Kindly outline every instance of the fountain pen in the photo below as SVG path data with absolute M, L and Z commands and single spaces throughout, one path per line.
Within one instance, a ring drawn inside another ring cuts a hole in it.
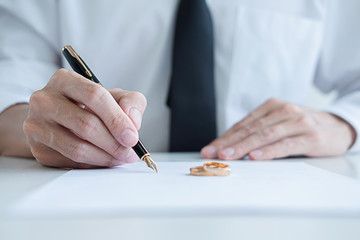
M 62 52 L 68 62 L 74 71 L 86 78 L 97 84 L 102 85 L 90 69 L 86 64 L 70 45 L 67 45 L 63 47 Z M 143 144 L 140 139 L 139 140 L 136 145 L 132 148 L 142 161 L 144 161 L 147 165 L 150 168 L 157 172 L 158 172 L 156 165 L 156 163 L 151 159 L 150 154 Z

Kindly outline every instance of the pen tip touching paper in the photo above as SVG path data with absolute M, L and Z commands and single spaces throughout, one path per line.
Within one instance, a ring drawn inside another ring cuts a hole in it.
M 156 163 L 152 160 L 150 156 L 145 156 L 143 160 L 147 165 L 147 166 L 157 172 L 158 172 L 156 165 Z

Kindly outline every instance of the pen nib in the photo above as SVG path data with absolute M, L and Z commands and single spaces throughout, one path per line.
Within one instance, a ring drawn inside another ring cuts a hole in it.
M 150 156 L 145 156 L 143 159 L 143 160 L 147 165 L 147 166 L 157 172 L 158 172 L 156 165 L 156 163 L 152 160 Z

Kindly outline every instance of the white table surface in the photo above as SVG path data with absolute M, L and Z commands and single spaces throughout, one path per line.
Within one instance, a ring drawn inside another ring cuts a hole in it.
M 298 217 L 284 216 L 280 217 L 262 216 L 194 216 L 190 217 L 178 216 L 111 217 L 107 216 L 89 217 L 80 216 L 40 218 L 28 219 L 12 217 L 7 214 L 9 208 L 12 203 L 18 201 L 41 186 L 66 173 L 68 171 L 43 167 L 32 159 L 27 159 L 0 157 L 0 240 L 15 239 L 154 239 L 360 239 L 360 218 L 330 217 Z M 342 157 L 334 158 L 302 159 L 291 159 L 291 161 L 301 161 L 314 166 L 355 179 L 360 181 L 360 155 L 347 155 Z M 193 157 L 199 155 L 192 153 L 173 154 L 165 153 L 153 153 L 153 157 L 157 162 L 168 161 L 183 161 L 189 156 Z

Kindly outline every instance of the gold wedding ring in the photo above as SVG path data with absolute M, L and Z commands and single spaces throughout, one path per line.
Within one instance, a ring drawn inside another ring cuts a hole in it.
M 197 176 L 226 176 L 230 174 L 231 168 L 226 164 L 215 162 L 205 162 L 203 166 L 199 166 L 191 168 L 190 169 L 190 175 Z
M 230 173 L 231 169 L 229 166 L 229 165 L 221 163 L 215 162 L 206 162 L 203 166 L 205 170 L 209 172 L 214 174 L 216 176 L 226 176 Z
M 194 176 L 215 176 L 214 174 L 205 170 L 203 166 L 199 166 L 191 168 L 190 169 L 190 174 Z

